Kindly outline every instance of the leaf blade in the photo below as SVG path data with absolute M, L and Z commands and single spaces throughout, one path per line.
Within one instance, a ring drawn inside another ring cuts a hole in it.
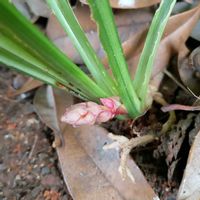
M 49 41 L 44 35 L 40 33 L 36 27 L 35 27 L 16 10 L 11 4 L 8 0 L 0 1 L 0 30 L 2 34 L 9 36 L 13 43 L 14 43 L 22 48 L 33 57 L 35 57 L 38 61 L 43 63 L 43 66 L 47 66 L 53 71 L 57 73 L 61 73 L 63 78 L 66 77 L 67 81 L 71 83 L 75 87 L 77 88 L 87 96 L 90 96 L 91 100 L 96 100 L 103 96 L 108 96 L 98 85 L 83 72 L 72 62 L 59 50 L 51 43 Z M 23 68 L 25 67 L 25 64 L 21 70 L 27 70 Z M 14 51 L 11 47 L 10 52 Z M 0 41 L 2 38 L 0 36 Z M 12 22 L 15 21 L 15 23 Z
M 153 64 L 159 44 L 167 22 L 173 8 L 176 2 L 176 0 L 167 0 L 169 1 L 162 0 L 159 9 L 157 10 L 155 14 L 148 33 L 144 47 L 142 53 L 140 57 L 139 63 L 136 71 L 135 76 L 133 83 L 135 89 L 139 97 L 141 98 L 142 104 L 143 109 L 144 109 L 145 103 L 147 96 L 148 84 L 150 80 Z
M 67 1 L 63 0 L 56 0 L 58 1 L 51 0 L 47 0 L 48 3 L 51 8 L 54 12 L 57 18 L 63 27 L 65 31 L 69 36 L 74 45 L 79 52 L 81 56 L 92 75 L 94 79 L 97 83 L 99 85 L 108 93 L 112 96 L 117 95 L 117 91 L 115 86 L 115 82 L 112 79 L 108 74 L 100 60 L 91 46 L 88 40 L 78 22 L 72 10 L 68 0 Z
M 132 85 L 132 82 L 129 74 L 127 65 L 123 55 L 123 53 L 119 38 L 114 22 L 112 11 L 108 2 L 108 0 L 104 0 L 100 1 L 96 0 L 89 0 L 87 1 L 92 11 L 93 15 L 93 17 L 98 25 L 101 42 L 108 56 L 108 59 L 114 76 L 118 85 L 116 86 L 118 87 L 121 99 L 125 105 L 129 113 L 132 117 L 136 117 L 141 114 L 140 111 L 140 101 L 137 96 Z

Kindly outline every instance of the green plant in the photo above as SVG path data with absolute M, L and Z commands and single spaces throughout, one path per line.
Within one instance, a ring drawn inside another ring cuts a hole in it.
M 100 98 L 107 98 L 115 96 L 119 97 L 121 102 L 125 107 L 129 116 L 135 118 L 141 115 L 145 110 L 147 106 L 147 102 L 148 86 L 153 65 L 154 58 L 166 24 L 176 0 L 162 0 L 160 6 L 154 16 L 137 69 L 134 80 L 131 80 L 123 53 L 119 38 L 114 21 L 112 10 L 109 4 L 108 0 L 88 0 L 93 16 L 98 26 L 99 34 L 101 42 L 108 57 L 110 69 L 112 69 L 113 77 L 110 76 L 97 56 L 83 32 L 71 8 L 68 0 L 46 0 L 82 57 L 91 75 L 87 75 L 58 49 L 39 31 L 14 8 L 8 0 L 0 0 L 0 61 L 10 67 L 20 71 L 40 80 L 55 87 L 59 87 L 68 90 L 77 96 L 85 100 L 93 101 L 98 103 Z

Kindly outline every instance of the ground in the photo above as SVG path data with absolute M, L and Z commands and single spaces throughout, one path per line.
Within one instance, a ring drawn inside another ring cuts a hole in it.
M 59 166 L 57 155 L 52 146 L 53 137 L 50 130 L 40 121 L 34 111 L 32 103 L 33 92 L 26 95 L 22 95 L 14 99 L 7 98 L 6 95 L 10 87 L 19 83 L 22 78 L 15 78 L 19 75 L 15 72 L 11 72 L 5 68 L 0 67 L 0 200 L 71 200 L 71 198 L 67 192 L 67 189 L 64 183 Z

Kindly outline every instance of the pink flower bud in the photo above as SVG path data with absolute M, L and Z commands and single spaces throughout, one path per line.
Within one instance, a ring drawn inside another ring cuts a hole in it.
M 103 105 L 99 105 L 93 102 L 88 102 L 76 104 L 66 109 L 66 111 L 62 117 L 61 116 L 61 121 L 73 125 L 74 127 L 82 125 L 92 125 L 96 123 L 100 123 L 105 122 L 111 119 L 117 115 L 120 114 L 126 114 L 127 112 L 121 104 L 118 99 L 118 97 L 112 97 L 110 98 L 101 98 L 100 101 L 101 101 Z
M 115 115 L 123 114 L 127 114 L 127 110 L 125 108 L 120 102 L 119 97 L 112 97 L 108 98 L 101 98 L 100 100 L 102 104 L 106 107 Z

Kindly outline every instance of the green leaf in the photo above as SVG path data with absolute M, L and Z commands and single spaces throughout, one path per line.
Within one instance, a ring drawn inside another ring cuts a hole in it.
M 4 58 L 2 55 L 0 61 L 1 62 L 26 73 L 35 77 L 36 78 L 44 81 L 54 85 L 56 84 L 58 85 L 60 84 L 76 91 L 85 96 L 90 98 L 90 100 L 97 100 L 101 97 L 105 97 L 109 96 L 98 85 L 83 72 L 46 38 L 39 30 L 35 27 L 23 16 L 16 10 L 8 0 L 2 0 L 0 3 L 0 44 L 1 52 L 5 51 Z M 49 77 L 46 81 L 43 79 Z M 11 62 L 13 65 L 15 66 L 11 66 Z M 34 71 L 34 74 L 31 73 Z
M 66 89 L 75 96 L 76 96 L 84 100 L 87 100 L 91 98 L 82 93 L 77 89 L 73 87 L 71 87 L 69 83 L 65 81 L 66 82 L 61 85 L 59 82 L 59 78 L 57 81 L 57 78 L 47 73 L 42 70 L 38 69 L 33 63 L 30 63 L 27 61 L 6 50 L 7 49 L 0 48 L 0 61 L 1 59 L 2 63 L 6 63 L 8 66 L 12 66 L 11 68 L 30 76 L 40 80 L 48 84 L 62 89 Z M 63 87 L 66 86 L 66 88 Z
M 156 12 L 155 14 L 148 33 L 144 48 L 140 57 L 139 63 L 137 68 L 133 84 L 139 97 L 141 98 L 142 104 L 143 109 L 145 109 L 146 100 L 148 91 L 148 86 L 150 79 L 153 67 L 153 65 L 156 53 L 165 27 L 172 10 L 176 2 L 176 0 L 162 0 L 162 1 L 159 8 Z
M 108 56 L 109 63 L 117 83 L 117 87 L 119 91 L 120 98 L 125 105 L 129 113 L 132 117 L 136 117 L 141 114 L 140 111 L 140 102 L 132 85 L 131 78 L 129 74 L 128 69 L 123 53 L 121 45 L 119 38 L 114 21 L 113 15 L 108 0 L 88 0 L 88 4 L 89 4 L 92 11 L 93 17 L 98 25 L 99 33 L 102 44 Z
M 68 0 L 47 0 L 48 3 L 51 8 L 61 24 L 68 35 L 77 49 L 89 70 L 92 76 L 99 86 L 102 88 L 111 96 L 117 95 L 118 93 L 116 89 L 116 86 L 114 82 L 105 69 L 99 58 L 98 58 L 96 54 L 84 33 L 77 20 L 70 5 Z

